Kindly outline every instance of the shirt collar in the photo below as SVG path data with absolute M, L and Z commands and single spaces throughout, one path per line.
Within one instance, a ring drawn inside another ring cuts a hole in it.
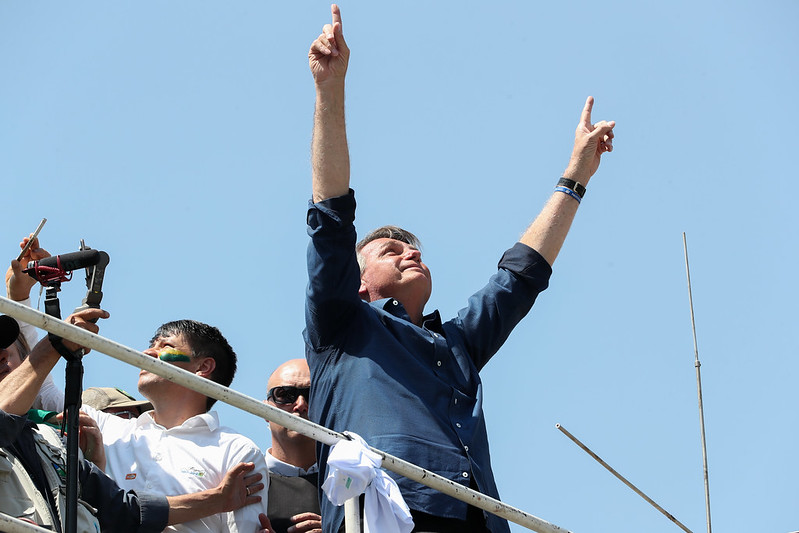
M 213 431 L 220 426 L 218 413 L 213 411 L 193 416 L 184 421 L 181 425 L 170 429 L 185 428 L 192 428 L 206 426 L 209 431 Z M 161 427 L 154 419 L 152 415 L 152 410 L 144 413 L 134 420 L 137 427 L 144 427 L 151 425 Z
M 434 310 L 432 313 L 423 316 L 422 322 L 422 326 L 426 329 L 437 332 L 443 334 L 443 328 L 441 318 L 438 310 Z
M 314 464 L 306 470 L 300 467 L 286 463 L 274 457 L 271 453 L 271 448 L 265 452 L 265 460 L 269 471 L 285 477 L 296 477 L 304 475 L 316 473 L 318 470 L 318 465 Z
M 370 304 L 387 312 L 396 317 L 410 322 L 410 317 L 401 302 L 393 298 L 386 298 L 371 302 Z M 422 317 L 422 327 L 427 330 L 434 331 L 443 335 L 443 330 L 441 318 L 438 309 Z

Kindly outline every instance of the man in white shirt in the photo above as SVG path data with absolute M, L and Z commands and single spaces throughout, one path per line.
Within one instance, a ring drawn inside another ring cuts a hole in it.
M 106 449 L 107 473 L 126 490 L 145 490 L 171 494 L 191 493 L 215 485 L 230 467 L 241 462 L 251 462 L 256 465 L 253 473 L 261 473 L 264 480 L 268 480 L 268 472 L 262 452 L 251 440 L 229 428 L 220 425 L 218 414 L 209 410 L 216 400 L 143 370 L 139 374 L 139 392 L 152 403 L 153 409 L 134 419 L 127 420 L 83 405 L 82 410 L 97 420 Z M 217 328 L 190 319 L 166 323 L 158 329 L 145 353 L 226 386 L 231 384 L 236 367 L 236 355 Z M 261 502 L 231 513 L 224 513 L 174 527 L 174 531 L 209 531 L 252 532 L 260 526 L 258 514 L 267 512 L 267 497 Z
M 239 463 L 254 463 L 252 474 L 260 473 L 268 489 L 268 470 L 262 453 L 256 444 L 246 437 L 220 424 L 218 413 L 209 411 L 216 400 L 176 384 L 155 374 L 142 370 L 139 375 L 138 391 L 153 404 L 153 409 L 134 419 L 126 420 L 84 405 L 81 409 L 96 420 L 102 435 L 106 453 L 106 473 L 124 489 L 154 492 L 169 496 L 195 492 L 215 487 L 221 482 L 226 472 Z M 236 368 L 236 354 L 216 327 L 190 320 L 179 320 L 162 325 L 156 332 L 144 353 L 226 386 L 231 384 Z M 216 531 L 252 533 L 263 525 L 258 515 L 267 511 L 267 491 L 263 491 L 262 502 L 235 511 L 223 513 L 168 528 L 168 530 L 186 533 Z M 27 299 L 34 282 L 21 272 L 27 261 L 49 256 L 36 242 L 20 262 L 13 261 L 6 277 L 7 290 L 10 298 L 19 301 Z M 45 384 L 42 391 L 45 409 L 60 410 L 63 405 L 63 395 Z
M 318 496 L 318 472 L 316 457 L 315 440 L 272 422 L 269 422 L 273 445 L 265 453 L 270 478 L 268 512 L 272 526 L 277 533 L 282 533 L 293 526 L 292 533 L 321 532 L 321 520 Z M 310 372 L 306 359 L 292 359 L 280 365 L 269 378 L 267 398 L 264 402 L 300 417 L 308 420 L 308 397 L 310 385 Z

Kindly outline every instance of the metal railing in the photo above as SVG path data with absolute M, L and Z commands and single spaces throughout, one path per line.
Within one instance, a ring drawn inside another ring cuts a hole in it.
M 118 343 L 4 297 L 0 297 L 0 312 L 62 337 L 78 344 L 168 379 L 173 382 L 196 391 L 331 446 L 341 440 L 346 440 L 347 436 L 264 403 L 258 400 Z M 382 457 L 382 467 L 519 525 L 539 533 L 571 533 L 566 530 L 537 517 L 399 458 L 372 447 L 370 449 Z

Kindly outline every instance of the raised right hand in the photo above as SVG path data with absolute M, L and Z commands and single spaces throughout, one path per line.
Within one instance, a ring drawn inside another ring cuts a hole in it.
M 21 260 L 12 259 L 11 264 L 6 274 L 6 282 L 7 294 L 9 298 L 15 301 L 21 301 L 27 299 L 30 295 L 30 291 L 36 283 L 36 280 L 21 271 L 27 267 L 28 262 L 43 259 L 51 255 L 48 251 L 40 247 L 38 237 L 33 240 L 32 245 L 23 256 Z M 23 249 L 31 238 L 26 236 L 20 244 L 20 248 Z
M 315 82 L 318 86 L 337 81 L 343 82 L 346 74 L 350 52 L 343 35 L 340 8 L 335 4 L 331 5 L 332 23 L 324 25 L 322 32 L 311 45 L 308 56 L 310 69 Z

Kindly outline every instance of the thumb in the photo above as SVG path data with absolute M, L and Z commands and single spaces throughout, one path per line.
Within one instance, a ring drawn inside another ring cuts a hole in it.
M 20 261 L 16 259 L 12 259 L 11 264 L 11 268 L 14 274 L 17 275 L 21 275 L 23 274 L 22 269 L 23 271 L 22 265 Z

